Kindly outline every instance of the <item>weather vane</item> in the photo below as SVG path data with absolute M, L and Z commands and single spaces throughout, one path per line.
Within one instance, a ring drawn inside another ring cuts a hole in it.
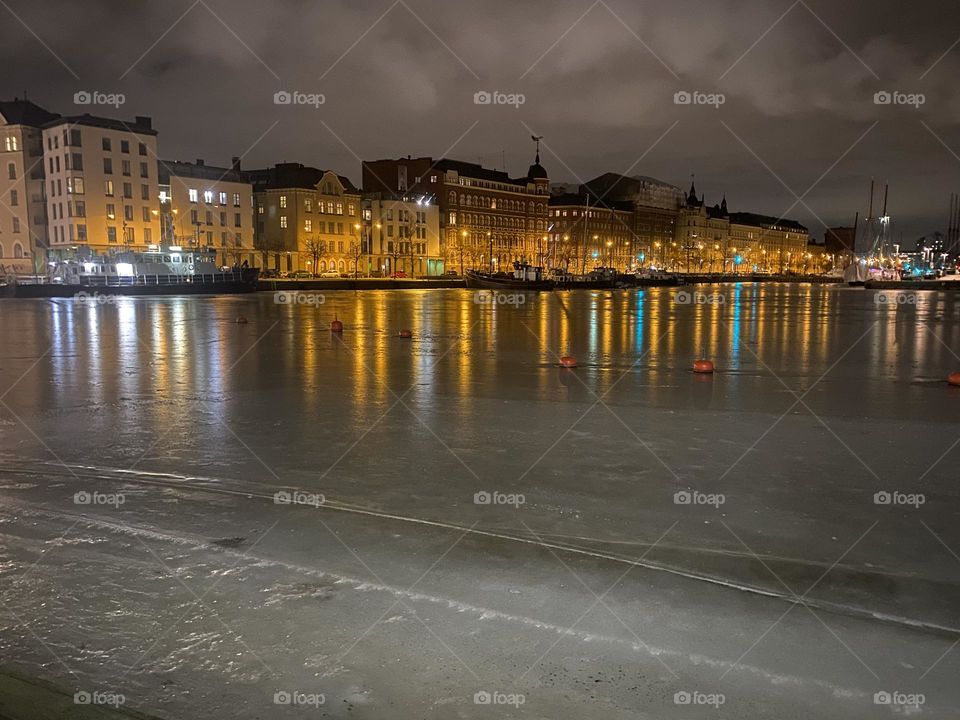
M 531 139 L 536 143 L 536 150 L 537 162 L 539 162 L 539 147 L 540 141 L 544 138 L 541 136 L 531 135 Z

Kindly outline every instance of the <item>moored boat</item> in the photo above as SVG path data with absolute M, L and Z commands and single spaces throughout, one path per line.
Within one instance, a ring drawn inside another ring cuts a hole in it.
M 555 282 L 545 277 L 543 268 L 523 263 L 515 262 L 513 274 L 503 274 L 483 273 L 472 270 L 466 271 L 465 278 L 467 286 L 471 288 L 508 290 L 547 291 L 554 289 Z

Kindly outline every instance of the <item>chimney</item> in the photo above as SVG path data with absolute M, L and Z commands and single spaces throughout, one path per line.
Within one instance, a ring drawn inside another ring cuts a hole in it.
M 241 170 L 241 159 L 238 155 L 231 158 L 231 167 L 233 171 L 240 172 Z
M 152 118 L 148 116 L 135 116 L 135 124 L 152 130 Z
M 195 164 L 198 166 L 204 166 L 204 160 L 200 158 L 197 158 Z

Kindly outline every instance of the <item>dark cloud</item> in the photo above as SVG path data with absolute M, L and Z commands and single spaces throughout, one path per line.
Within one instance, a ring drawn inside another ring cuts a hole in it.
M 821 235 L 822 223 L 849 223 L 856 211 L 864 212 L 870 176 L 890 184 L 895 231 L 909 238 L 944 226 L 949 192 L 960 191 L 960 44 L 960 6 L 953 0 L 913 3 L 712 1 L 630 2 L 623 0 L 456 2 L 437 0 L 322 2 L 219 0 L 137 3 L 96 0 L 81 3 L 8 1 L 0 57 L 4 67 L 0 92 L 6 98 L 26 91 L 52 111 L 73 112 L 72 93 L 81 88 L 126 93 L 127 103 L 117 115 L 153 115 L 164 157 L 222 162 L 248 150 L 247 166 L 291 160 L 332 168 L 359 181 L 359 158 L 442 153 L 520 171 L 530 162 L 529 128 L 546 137 L 544 160 L 554 181 L 577 181 L 609 170 L 650 175 L 684 186 L 693 171 L 710 201 L 726 192 L 732 208 L 793 216 Z M 274 105 L 273 93 L 281 89 L 325 94 L 320 109 Z M 474 92 L 484 89 L 525 95 L 520 107 L 474 105 Z M 874 93 L 884 90 L 925 95 L 921 107 L 874 105 Z M 677 90 L 724 94 L 722 107 L 674 105 Z M 800 205 L 793 203 L 826 173 Z

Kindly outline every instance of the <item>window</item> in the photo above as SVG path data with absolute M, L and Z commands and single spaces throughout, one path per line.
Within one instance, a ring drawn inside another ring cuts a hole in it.
M 125 153 L 128 154 L 129 152 L 129 141 L 125 140 L 121 140 L 121 153 Z
M 304 228 L 305 232 L 312 232 L 312 220 L 310 219 L 305 219 L 304 224 Z
M 85 217 L 85 201 L 75 201 L 75 213 L 74 213 L 76 217 Z
M 204 199 L 204 203 L 209 204 L 213 204 L 213 192 L 208 190 L 209 191 L 204 191 L 203 195 Z
M 15 163 L 8 163 L 8 178 L 12 180 L 16 180 L 16 167 Z
M 134 227 L 127 226 L 123 228 L 124 232 L 124 242 L 128 244 L 132 244 L 135 239 Z
M 234 227 L 241 227 L 241 214 L 239 213 L 235 213 L 234 216 Z
M 82 154 L 78 153 L 74 153 L 70 156 L 71 160 L 72 169 L 78 171 L 83 171 L 83 158 Z
M 149 185 L 145 184 L 141 184 L 141 200 L 150 200 L 150 190 Z
M 312 212 L 312 199 L 308 197 L 304 199 L 305 208 L 305 212 L 310 213 Z
M 109 220 L 115 220 L 116 216 L 115 211 L 115 205 L 109 202 L 106 206 L 106 214 Z
M 226 205 L 227 203 L 227 193 L 225 192 L 219 192 L 219 204 L 222 205 Z
M 287 228 L 287 218 L 285 215 L 281 215 L 283 216 L 280 216 L 280 227 L 283 228 Z
M 146 144 L 142 143 L 139 143 L 138 149 L 139 153 L 139 155 L 144 156 L 148 155 L 147 154 L 147 149 Z
M 148 178 L 149 176 L 148 163 L 144 162 L 140 162 L 140 178 Z
M 348 204 L 348 215 L 351 216 L 355 216 L 355 208 L 354 204 L 350 203 L 352 204 Z
M 213 224 L 213 218 L 212 211 L 208 210 L 207 210 L 205 214 L 205 222 L 208 226 Z
M 257 207 L 257 211 L 260 215 L 264 214 L 264 206 L 261 204 L 260 203 Z
M 199 225 L 199 218 L 197 209 L 191 209 L 191 225 Z
M 236 207 L 240 207 L 240 194 L 238 193 L 234 193 L 233 196 L 233 206 Z
M 112 174 L 112 158 L 103 158 L 103 172 L 106 174 Z
M 143 206 L 142 209 L 142 222 L 149 223 L 151 219 L 150 215 L 151 215 L 149 207 Z
M 11 189 L 9 194 L 10 196 L 10 206 L 18 206 L 18 194 L 17 190 Z
M 129 205 L 124 205 L 124 219 L 129 222 L 133 220 L 133 207 Z
M 198 201 L 198 191 L 195 189 L 188 189 L 188 195 L 189 201 L 194 203 Z
M 105 180 L 105 195 L 110 196 L 114 196 L 114 189 L 112 180 Z
M 19 139 L 15 136 L 7 136 L 4 140 L 4 146 L 6 151 L 19 151 Z M 49 139 L 48 142 L 49 145 Z
M 132 199 L 133 195 L 132 190 L 132 183 L 123 183 L 123 197 Z
M 105 229 L 107 229 L 107 238 L 109 243 L 116 243 L 117 241 L 116 226 L 109 226 Z
M 279 199 L 279 206 L 282 210 L 283 209 L 287 208 L 287 199 L 285 195 L 281 195 Z
M 152 228 L 148 227 L 144 229 L 144 243 L 148 244 L 152 243 Z
M 341 203 L 337 203 L 336 206 L 336 214 L 341 215 L 343 215 L 343 204 Z
M 104 137 L 102 140 L 102 150 L 109 152 L 112 150 L 111 146 L 111 142 L 110 138 Z
M 219 221 L 221 226 L 226 226 L 227 222 L 226 221 L 226 212 L 220 212 L 219 215 Z
M 20 233 L 20 222 L 19 218 L 15 217 L 12 220 L 12 233 Z
M 86 242 L 87 238 L 87 229 L 85 224 L 78 224 L 77 227 L 77 236 L 78 240 L 82 242 Z

